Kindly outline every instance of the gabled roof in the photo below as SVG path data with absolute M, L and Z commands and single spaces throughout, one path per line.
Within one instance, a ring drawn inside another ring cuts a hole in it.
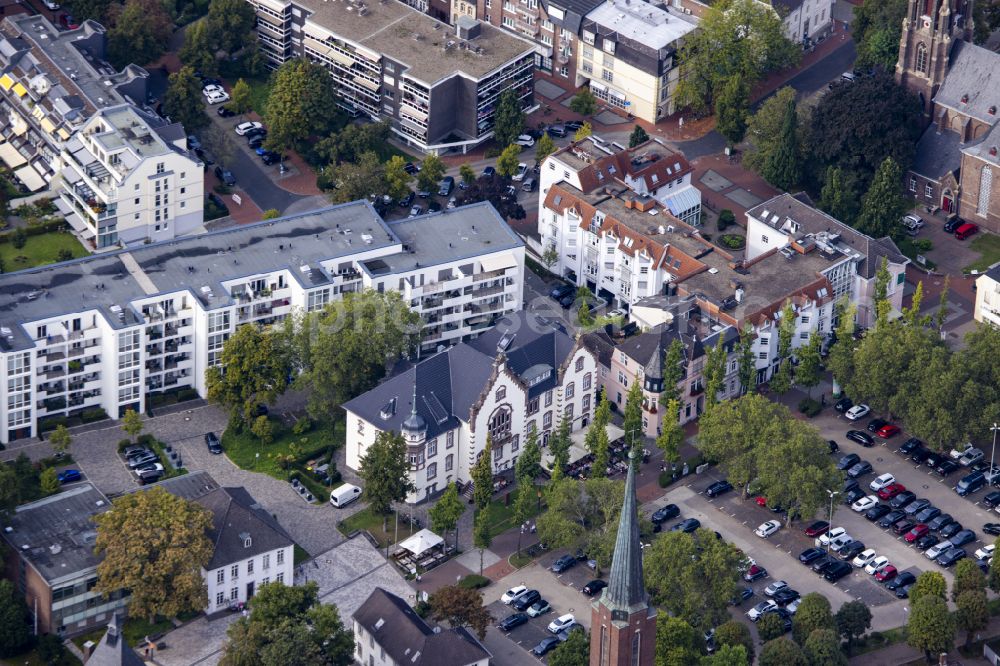
M 956 131 L 948 130 L 939 131 L 935 124 L 931 124 L 925 131 L 918 143 L 915 158 L 910 170 L 915 173 L 935 181 L 948 174 L 958 171 L 960 167 L 962 147 L 960 135 Z
M 685 346 L 685 359 L 687 364 L 704 355 L 704 347 L 702 343 L 695 335 L 687 333 L 679 333 L 675 325 L 671 324 L 661 324 L 653 329 L 628 339 L 618 346 L 618 350 L 637 363 L 643 366 L 645 374 L 654 379 L 662 379 L 662 357 L 672 344 L 674 340 L 679 340 Z
M 945 106 L 975 119 L 992 125 L 997 123 L 1000 103 L 1000 55 L 987 49 L 962 40 L 956 40 L 951 51 L 948 71 L 944 81 L 933 100 L 936 105 Z M 992 106 L 993 113 L 988 112 Z
M 128 646 L 124 637 L 121 633 L 122 623 L 119 613 L 114 613 L 105 633 L 86 662 L 87 666 L 144 666 L 144 662 L 133 649 Z
M 962 153 L 995 165 L 1000 165 L 1000 128 L 1000 124 L 993 126 L 979 141 L 962 149 Z
M 464 666 L 486 659 L 490 659 L 492 655 L 464 628 L 435 631 L 421 619 L 403 599 L 377 586 L 353 616 L 354 620 L 369 633 L 395 664 L 414 666 Z

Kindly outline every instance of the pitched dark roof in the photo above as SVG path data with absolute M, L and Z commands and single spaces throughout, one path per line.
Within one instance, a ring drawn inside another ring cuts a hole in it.
M 121 632 L 122 622 L 118 613 L 114 613 L 108 625 L 108 629 L 86 662 L 87 666 L 144 666 L 144 662 L 133 649 L 128 646 Z
M 978 120 L 992 125 L 998 121 L 997 108 L 1000 104 L 1000 55 L 980 46 L 961 40 L 955 40 L 950 56 L 947 75 L 933 100 L 936 105 L 943 105 Z M 992 106 L 994 113 L 988 112 Z
M 633 610 L 645 604 L 647 599 L 643 579 L 643 566 L 637 514 L 635 486 L 635 465 L 630 463 L 627 475 L 623 502 L 609 578 L 609 582 L 602 595 L 600 603 L 613 610 Z
M 584 17 L 606 0 L 541 0 L 543 6 L 550 21 L 578 35 Z M 554 17 L 551 11 L 552 5 L 564 11 L 564 18 L 560 19 Z
M 673 324 L 661 324 L 651 330 L 630 338 L 618 346 L 618 349 L 644 368 L 644 372 L 651 378 L 658 379 L 662 378 L 662 365 L 660 360 L 675 339 L 679 339 L 685 346 L 687 363 L 704 355 L 704 347 L 701 341 L 694 335 L 690 333 L 679 333 Z
M 212 525 L 208 537 L 213 541 L 214 551 L 206 570 L 217 569 L 276 549 L 294 546 L 294 542 L 277 521 L 263 510 L 243 487 L 232 487 L 218 489 L 195 500 L 212 513 Z M 245 546 L 245 537 L 250 537 L 250 547 Z
M 388 654 L 395 663 L 413 666 L 462 666 L 491 658 L 491 654 L 464 628 L 436 631 L 424 622 L 403 599 L 377 586 L 353 616 L 354 620 L 360 624 Z
M 960 168 L 962 144 L 960 135 L 952 130 L 946 130 L 939 132 L 936 125 L 932 124 L 925 131 L 917 145 L 916 155 L 910 171 L 935 181 L 948 174 L 956 171 Z
M 584 334 L 581 338 L 582 345 L 597 358 L 599 364 L 604 367 L 610 367 L 612 357 L 616 347 L 615 343 L 605 329 L 599 329 Z

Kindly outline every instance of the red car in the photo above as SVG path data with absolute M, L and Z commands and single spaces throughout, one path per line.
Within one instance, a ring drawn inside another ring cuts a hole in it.
M 900 433 L 901 429 L 897 425 L 891 424 L 887 424 L 878 429 L 876 433 L 879 437 L 884 439 L 888 439 Z
M 898 572 L 897 568 L 892 565 L 888 565 L 880 571 L 875 574 L 875 580 L 879 582 L 887 582 L 893 579 L 897 576 Z
M 819 520 L 809 525 L 805 530 L 805 534 L 810 537 L 817 537 L 827 532 L 831 525 L 826 521 Z
M 917 524 L 911 528 L 909 532 L 907 532 L 904 538 L 907 543 L 912 543 L 929 533 L 930 530 L 926 524 Z
M 895 482 L 883 488 L 876 493 L 878 497 L 883 500 L 889 500 L 893 498 L 906 490 L 905 485 Z

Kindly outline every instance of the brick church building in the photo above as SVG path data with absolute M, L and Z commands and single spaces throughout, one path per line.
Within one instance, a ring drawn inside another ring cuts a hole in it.
M 1000 136 L 998 108 L 1000 104 L 1000 55 L 972 43 L 973 24 L 972 11 L 973 0 L 909 0 L 896 68 L 897 81 L 919 96 L 928 126 L 918 144 L 916 157 L 904 183 L 907 192 L 921 204 L 953 213 L 994 233 L 1000 233 Z

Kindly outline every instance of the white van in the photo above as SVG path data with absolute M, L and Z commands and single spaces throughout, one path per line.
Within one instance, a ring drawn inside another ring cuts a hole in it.
M 331 491 L 330 502 L 335 508 L 342 508 L 359 498 L 362 492 L 362 489 L 354 485 L 346 483 Z

